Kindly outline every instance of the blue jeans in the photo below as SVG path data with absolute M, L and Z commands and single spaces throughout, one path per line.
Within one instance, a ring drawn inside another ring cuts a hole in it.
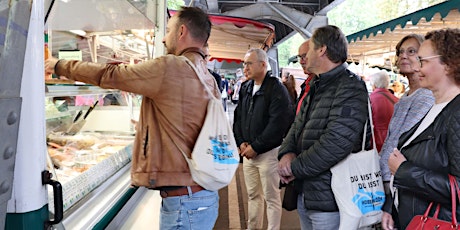
M 303 193 L 299 193 L 297 201 L 297 210 L 299 217 L 300 222 L 301 230 L 307 230 L 307 226 L 309 225 L 307 221 L 307 209 L 305 208 L 304 199 L 304 193 L 302 192 Z
M 160 229 L 165 230 L 171 229 L 196 230 L 213 229 L 218 215 L 219 197 L 217 191 L 203 190 L 192 194 L 180 196 L 163 198 L 160 217 Z
M 335 230 L 339 229 L 340 221 L 340 217 L 339 212 L 326 212 L 311 210 L 307 210 L 304 203 L 304 195 L 302 192 L 298 197 L 297 209 L 299 216 L 301 228 L 303 230 Z

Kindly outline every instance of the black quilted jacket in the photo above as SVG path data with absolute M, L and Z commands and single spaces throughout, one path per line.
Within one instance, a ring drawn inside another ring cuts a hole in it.
M 399 203 L 398 210 L 401 229 L 405 229 L 410 220 L 416 215 L 423 215 L 429 204 L 432 201 L 442 204 L 438 218 L 451 221 L 451 199 L 449 182 L 448 177 L 449 173 L 457 177 L 457 181 L 460 176 L 460 96 L 456 96 L 443 110 L 436 118 L 433 123 L 409 144 L 401 149 L 402 154 L 406 157 L 407 161 L 403 162 L 395 173 L 394 184 L 398 189 Z M 402 135 L 399 140 L 398 149 L 410 138 L 420 124 L 420 123 Z M 392 200 L 388 199 L 385 204 L 384 210 L 390 213 L 390 207 Z M 458 220 L 460 217 L 460 209 L 457 198 L 457 206 L 456 215 Z M 434 206 L 431 211 L 431 217 L 435 209 Z
M 249 80 L 243 83 L 240 92 L 239 101 L 234 113 L 234 120 L 233 129 L 236 142 L 239 147 L 244 142 L 248 142 L 256 153 L 262 154 L 280 145 L 294 118 L 294 110 L 287 90 L 277 78 L 271 77 L 268 72 L 260 88 L 253 96 L 252 93 L 254 85 L 254 80 Z
M 310 92 L 315 91 L 312 98 L 308 98 L 303 101 L 302 110 L 297 116 L 280 149 L 279 158 L 284 154 L 292 152 L 299 156 L 291 163 L 292 172 L 296 178 L 296 184 L 301 181 L 307 210 L 326 211 L 339 211 L 331 188 L 331 175 L 330 168 L 345 158 L 353 151 L 359 151 L 361 148 L 363 131 L 365 123 L 368 118 L 368 112 L 367 108 L 368 94 L 365 84 L 358 76 L 346 69 L 346 63 L 320 76 L 310 82 Z

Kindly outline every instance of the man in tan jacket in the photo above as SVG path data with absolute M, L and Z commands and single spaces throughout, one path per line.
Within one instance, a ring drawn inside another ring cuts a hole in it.
M 190 155 L 202 126 L 206 115 L 207 104 L 210 98 L 199 78 L 203 80 L 214 93 L 217 98 L 220 94 L 213 76 L 207 71 L 205 55 L 201 48 L 206 44 L 210 34 L 211 23 L 206 13 L 196 7 L 184 7 L 169 18 L 166 34 L 163 40 L 167 50 L 167 55 L 135 65 L 114 65 L 65 60 L 49 59 L 45 62 L 45 68 L 48 73 L 53 73 L 104 88 L 114 88 L 143 95 L 138 127 L 133 150 L 131 176 L 133 185 L 159 190 L 163 199 L 160 217 L 160 229 L 212 229 L 217 218 L 218 208 L 218 192 L 206 190 L 193 181 L 187 164 L 180 150 Z M 197 70 L 197 75 L 190 65 L 187 59 L 193 63 Z M 192 212 L 193 218 L 189 217 Z

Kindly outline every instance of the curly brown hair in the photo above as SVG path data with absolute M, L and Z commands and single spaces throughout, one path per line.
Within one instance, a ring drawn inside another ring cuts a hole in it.
M 430 41 L 437 54 L 441 55 L 440 59 L 443 64 L 448 65 L 447 76 L 453 78 L 458 86 L 460 83 L 460 29 L 454 28 L 448 28 L 439 30 L 431 31 L 426 34 L 425 39 Z

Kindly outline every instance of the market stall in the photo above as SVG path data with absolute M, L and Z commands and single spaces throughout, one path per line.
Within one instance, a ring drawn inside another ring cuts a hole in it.
M 274 39 L 274 27 L 273 25 L 255 20 L 237 17 L 214 15 L 210 15 L 210 18 L 213 25 L 210 38 L 209 39 L 209 44 L 211 56 L 211 61 L 216 60 L 220 62 L 224 61 L 235 61 L 239 63 L 243 60 L 244 56 L 249 48 L 269 48 L 273 45 Z
M 451 0 L 435 5 L 372 27 L 347 36 L 349 44 L 348 51 L 348 60 L 352 62 L 368 63 L 370 65 L 384 65 L 385 59 L 394 62 L 395 48 L 400 39 L 409 34 L 414 33 L 424 35 L 428 31 L 445 28 L 460 28 L 460 0 Z

